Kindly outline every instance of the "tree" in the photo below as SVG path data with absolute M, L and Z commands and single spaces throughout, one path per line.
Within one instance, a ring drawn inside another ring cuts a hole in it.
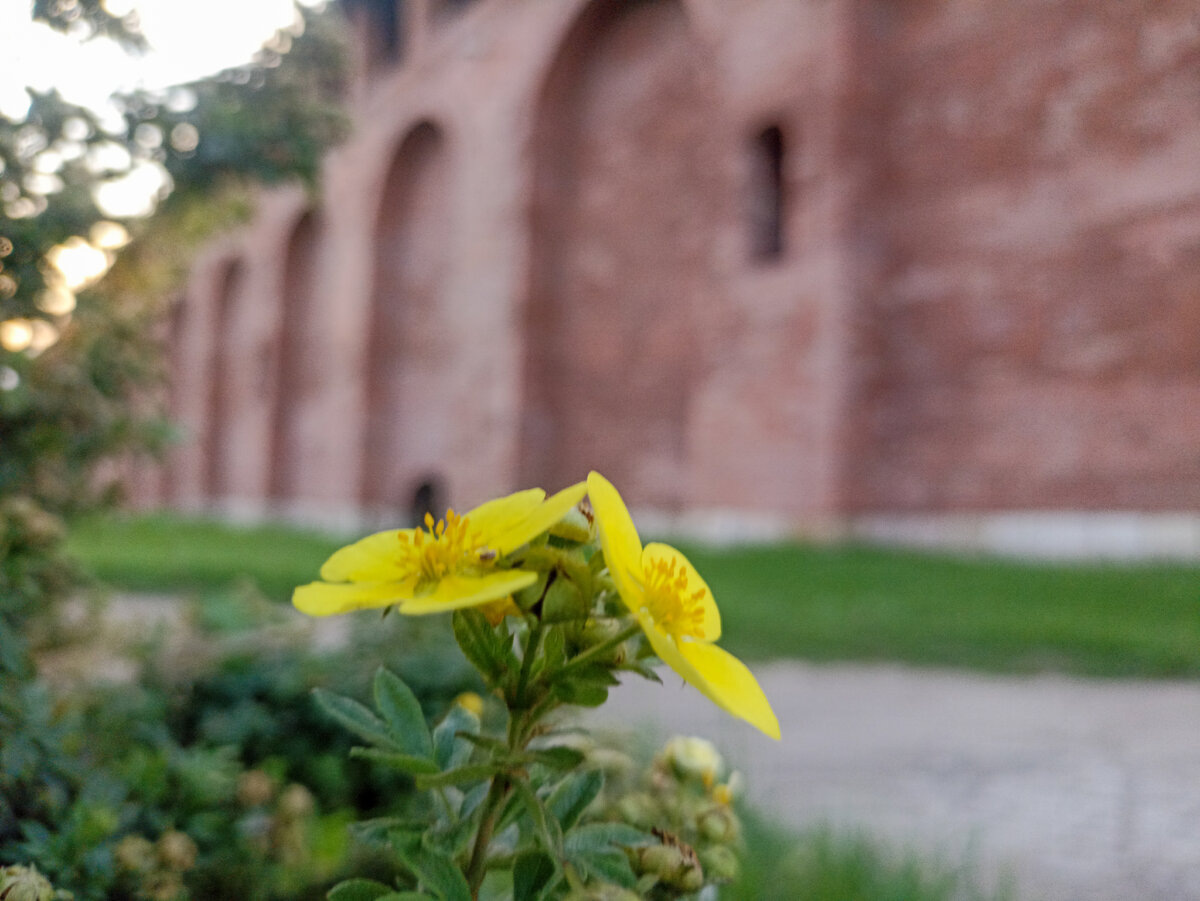
M 253 62 L 207 79 L 159 93 L 143 92 L 116 99 L 124 125 L 108 132 L 94 112 L 68 103 L 55 92 L 31 92 L 28 113 L 18 121 L 0 117 L 0 450 L 0 852 L 12 851 L 34 823 L 47 835 L 70 827 L 65 818 L 86 785 L 101 777 L 61 748 L 39 695 L 22 634 L 25 620 L 65 594 L 76 581 L 62 550 L 63 517 L 105 501 L 110 495 L 97 481 L 98 466 L 116 457 L 161 446 L 167 433 L 162 413 L 138 402 L 153 393 L 163 374 L 155 336 L 171 295 L 186 275 L 191 251 L 217 230 L 249 214 L 251 184 L 298 179 L 314 186 L 322 154 L 347 128 L 342 110 L 344 42 L 337 16 L 306 13 L 297 28 L 278 33 Z M 146 45 L 133 20 L 111 16 L 99 0 L 33 0 L 32 16 L 60 30 L 119 41 L 133 53 Z M 112 223 L 97 202 L 97 190 L 139 167 L 158 167 L 167 187 L 152 218 Z M 59 862 L 67 880 L 79 881 L 83 857 Z M 100 869 L 88 875 L 87 897 L 104 897 Z M 106 278 L 93 285 L 88 278 L 111 267 Z

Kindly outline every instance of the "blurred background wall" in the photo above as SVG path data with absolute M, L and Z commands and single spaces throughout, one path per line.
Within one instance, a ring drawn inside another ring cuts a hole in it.
M 465 506 L 530 483 L 554 490 L 598 468 L 662 523 L 719 536 L 847 532 L 928 543 L 1200 553 L 1200 14 L 1187 0 L 1099 4 L 1068 0 L 522 0 L 356 0 L 346 3 L 358 40 L 353 136 L 327 158 L 319 201 L 295 188 L 262 195 L 254 224 L 207 249 L 173 318 L 172 406 L 187 435 L 162 471 L 139 480 L 142 502 L 326 524 L 402 520 L 423 507 Z

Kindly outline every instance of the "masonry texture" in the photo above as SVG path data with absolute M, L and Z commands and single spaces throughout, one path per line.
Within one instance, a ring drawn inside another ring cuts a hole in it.
M 611 476 L 635 507 L 665 512 L 722 511 L 816 530 L 857 516 L 1047 511 L 1185 513 L 1200 510 L 1200 13 L 1193 1 L 973 0 L 411 0 L 399 3 L 396 41 L 382 40 L 369 5 L 352 8 L 361 41 L 354 135 L 327 158 L 316 207 L 298 190 L 264 194 L 253 224 L 206 249 L 175 318 L 172 404 L 186 435 L 151 498 L 185 508 L 327 520 L 402 516 L 431 497 L 460 507 L 530 483 L 554 490 L 596 468 Z

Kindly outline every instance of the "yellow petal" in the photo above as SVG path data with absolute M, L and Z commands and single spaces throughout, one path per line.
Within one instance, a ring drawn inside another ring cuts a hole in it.
M 693 684 L 722 709 L 748 722 L 770 737 L 780 739 L 779 723 L 755 677 L 741 661 L 715 645 L 685 638 L 678 644 L 681 654 L 703 681 Z
M 331 584 L 323 582 L 316 582 L 295 588 L 293 595 L 293 605 L 302 612 L 314 616 L 325 616 L 345 613 L 353 610 L 388 606 L 409 597 L 414 583 L 365 583 Z
M 517 570 L 507 570 L 480 576 L 448 576 L 440 580 L 434 591 L 429 594 L 403 601 L 398 611 L 407 615 L 420 615 L 445 612 L 485 604 L 502 599 L 536 581 L 538 576 L 534 573 Z
M 686 594 L 690 596 L 702 590 L 704 594 L 697 601 L 703 611 L 700 639 L 707 642 L 713 642 L 719 639 L 721 634 L 720 615 L 711 590 L 698 572 L 681 552 L 668 545 L 652 542 L 643 549 L 642 559 L 644 572 L 654 561 L 662 561 L 668 564 L 674 563 L 677 572 L 681 570 L 686 574 Z
M 389 530 L 368 536 L 335 552 L 323 565 L 320 572 L 322 579 L 329 582 L 355 581 L 360 582 L 383 582 L 400 581 L 408 575 L 400 565 L 400 534 L 405 533 L 411 534 L 414 530 Z
M 643 613 L 637 617 L 657 656 L 716 705 L 727 712 L 750 723 L 772 738 L 780 739 L 778 722 L 757 682 L 747 668 L 733 656 L 712 644 L 684 640 L 678 644 L 659 630 L 648 615 Z
M 612 484 L 600 474 L 592 471 L 587 478 L 587 491 L 595 516 L 601 545 L 610 574 L 622 598 L 631 611 L 636 614 L 641 605 L 643 576 L 641 567 L 642 545 L 631 517 L 621 497 Z
M 495 534 L 508 530 L 526 518 L 545 498 L 545 493 L 540 487 L 521 491 L 487 502 L 462 515 L 470 521 L 472 530 L 483 534 L 486 540 L 490 540 Z
M 568 512 L 582 501 L 587 492 L 587 485 L 581 482 L 558 492 L 533 509 L 523 520 L 494 537 L 489 545 L 502 556 L 526 544 L 549 529 L 563 518 Z

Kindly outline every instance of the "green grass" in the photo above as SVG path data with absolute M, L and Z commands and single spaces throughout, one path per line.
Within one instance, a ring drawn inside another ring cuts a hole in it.
M 743 815 L 745 847 L 738 879 L 721 890 L 721 901 L 1002 901 L 1015 897 L 1009 885 L 985 886 L 968 865 L 953 866 L 912 853 L 895 850 L 863 835 L 838 834 L 826 829 L 809 830 L 797 835 L 749 813 Z
M 1037 564 L 857 547 L 785 546 L 718 550 L 696 547 L 685 549 L 712 588 L 722 611 L 725 647 L 748 659 L 799 658 L 822 661 L 888 661 L 1011 672 L 1056 671 L 1099 676 L 1200 677 L 1200 566 L 1152 564 L 1134 566 Z M 238 528 L 168 516 L 97 519 L 76 523 L 69 546 L 88 570 L 113 587 L 146 591 L 208 591 L 249 579 L 267 596 L 286 601 L 293 586 L 315 579 L 321 562 L 344 540 L 280 527 Z

